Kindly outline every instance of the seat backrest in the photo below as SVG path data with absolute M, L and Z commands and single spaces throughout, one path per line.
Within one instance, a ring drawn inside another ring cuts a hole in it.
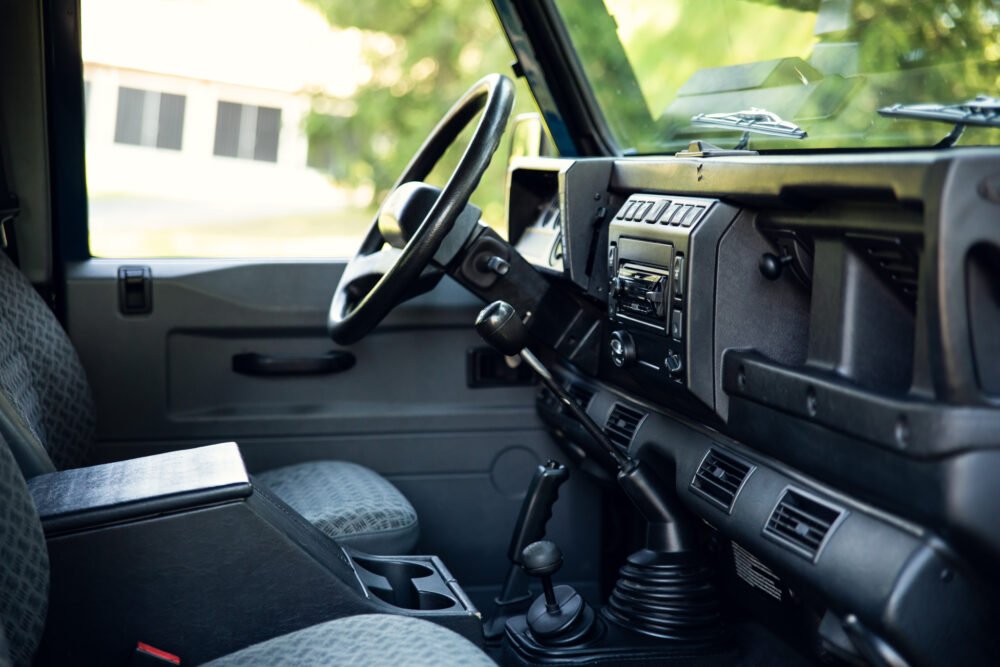
M 83 367 L 69 338 L 58 321 L 28 280 L 5 254 L 0 253 L 0 395 L 0 434 L 7 440 L 26 476 L 82 465 L 86 462 L 95 438 L 95 411 L 92 397 Z
M 45 540 L 38 514 L 18 465 L 6 443 L 0 441 L 0 619 L 1 635 L 6 638 L 8 661 L 15 666 L 30 665 L 43 631 L 48 604 L 49 582 L 49 563 Z M 4 664 L 4 656 L 0 648 L 0 664 Z

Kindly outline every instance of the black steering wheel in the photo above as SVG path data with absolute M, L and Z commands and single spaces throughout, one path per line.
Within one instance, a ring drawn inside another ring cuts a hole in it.
M 328 332 L 335 342 L 346 345 L 358 341 L 375 328 L 396 305 L 429 288 L 441 273 L 428 271 L 443 242 L 467 208 L 469 199 L 487 168 L 503 134 L 514 101 L 514 87 L 508 77 L 492 73 L 473 85 L 444 116 L 410 162 L 382 204 L 356 255 L 345 268 L 332 299 L 328 317 Z M 442 190 L 422 183 L 450 146 L 481 110 L 481 115 L 476 129 L 457 166 Z

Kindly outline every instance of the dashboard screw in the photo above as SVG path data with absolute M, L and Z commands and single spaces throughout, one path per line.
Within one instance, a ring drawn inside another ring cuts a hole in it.
M 601 198 L 601 193 L 599 192 L 595 192 L 593 196 L 593 198 L 595 201 L 599 201 Z
M 737 376 L 737 386 L 740 391 L 745 391 L 747 386 L 747 381 L 746 376 L 745 367 L 741 365 L 738 369 Z

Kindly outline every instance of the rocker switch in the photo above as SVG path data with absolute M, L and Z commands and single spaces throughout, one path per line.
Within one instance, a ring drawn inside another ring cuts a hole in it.
M 152 281 L 150 268 L 145 266 L 123 266 L 118 268 L 118 281 L 119 305 L 121 313 L 126 315 L 147 314 L 152 311 Z

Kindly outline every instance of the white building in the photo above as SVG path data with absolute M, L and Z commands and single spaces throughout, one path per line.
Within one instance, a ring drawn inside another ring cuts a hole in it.
M 314 93 L 346 99 L 372 74 L 362 57 L 362 41 L 372 37 L 355 29 L 334 29 L 317 9 L 299 0 L 82 0 L 82 26 L 86 108 L 87 172 L 93 230 L 104 224 L 155 225 L 176 217 L 178 201 L 187 205 L 186 214 L 208 223 L 237 222 L 242 216 L 338 210 L 351 203 L 352 194 L 334 186 L 325 175 L 307 166 L 308 142 L 303 127 Z M 121 200 L 165 203 L 157 207 L 121 206 Z M 130 219 L 116 220 L 123 210 Z

